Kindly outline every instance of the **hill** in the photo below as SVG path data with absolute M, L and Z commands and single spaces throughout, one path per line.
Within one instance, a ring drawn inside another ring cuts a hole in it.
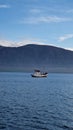
M 33 71 L 35 69 L 39 69 L 50 72 L 66 72 L 73 73 L 73 52 L 71 51 L 56 47 L 52 46 L 44 45 L 36 45 L 31 44 L 27 45 L 19 47 L 6 47 L 0 46 L 0 71 Z

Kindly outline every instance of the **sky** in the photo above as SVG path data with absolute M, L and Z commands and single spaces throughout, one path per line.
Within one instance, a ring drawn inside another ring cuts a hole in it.
M 0 0 L 0 45 L 9 46 L 19 46 L 27 44 L 44 44 L 56 46 L 73 50 L 73 0 Z

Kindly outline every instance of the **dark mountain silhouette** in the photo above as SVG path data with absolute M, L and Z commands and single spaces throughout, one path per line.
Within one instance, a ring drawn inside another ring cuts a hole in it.
M 73 74 L 73 52 L 71 51 L 56 47 L 52 46 L 44 45 L 36 45 L 28 44 L 30 45 L 26 45 L 21 47 L 6 47 L 0 46 L 0 71 L 33 71 L 35 69 L 39 69 L 43 71 L 54 72 L 72 72 Z

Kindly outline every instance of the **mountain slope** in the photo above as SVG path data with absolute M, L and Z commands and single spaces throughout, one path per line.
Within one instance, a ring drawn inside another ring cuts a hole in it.
M 66 50 L 61 48 L 51 46 L 43 45 L 34 45 L 30 44 L 32 45 L 28 45 L 20 47 L 4 47 L 0 46 L 0 71 L 31 71 L 35 69 L 40 69 L 45 71 L 54 72 L 73 72 L 73 52 L 71 51 Z

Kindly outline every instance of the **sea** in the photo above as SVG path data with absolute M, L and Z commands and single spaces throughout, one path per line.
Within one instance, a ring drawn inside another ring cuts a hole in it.
M 0 130 L 73 130 L 73 74 L 63 74 L 49 73 L 47 77 L 45 78 L 33 78 L 31 77 L 31 73 L 7 72 L 0 72 Z

